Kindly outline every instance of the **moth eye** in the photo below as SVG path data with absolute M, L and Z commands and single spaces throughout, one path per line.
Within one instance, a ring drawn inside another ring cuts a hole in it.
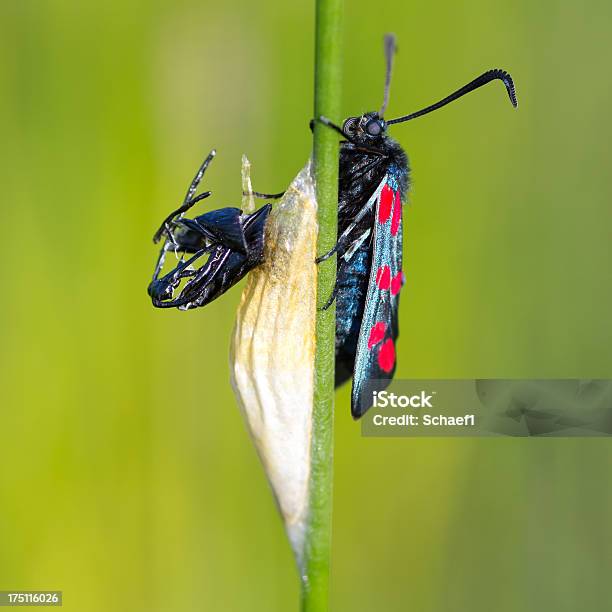
M 344 133 L 349 134 L 349 135 L 354 133 L 355 132 L 356 124 L 356 118 L 353 117 L 346 120 L 343 125 L 342 130 Z
M 378 120 L 374 120 L 369 122 L 366 124 L 366 130 L 368 134 L 372 136 L 376 136 L 380 134 L 382 130 L 382 127 Z

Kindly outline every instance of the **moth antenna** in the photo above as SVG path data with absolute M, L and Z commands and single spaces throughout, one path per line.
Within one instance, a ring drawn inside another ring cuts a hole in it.
M 379 117 L 383 117 L 387 107 L 389 99 L 390 86 L 393 62 L 393 59 L 397 48 L 396 43 L 396 36 L 390 33 L 385 35 L 384 40 L 384 51 L 386 63 L 385 81 L 383 103 L 379 113 Z
M 479 88 L 493 80 L 500 79 L 504 84 L 511 102 L 515 109 L 518 105 L 514 83 L 512 78 L 508 72 L 500 69 L 493 69 L 484 73 L 472 81 L 438 102 L 416 112 L 388 121 L 387 125 L 408 121 L 429 113 L 442 107 L 474 90 Z

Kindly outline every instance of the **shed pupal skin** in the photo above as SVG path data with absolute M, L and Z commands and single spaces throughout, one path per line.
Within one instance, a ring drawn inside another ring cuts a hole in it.
M 299 568 L 303 569 L 304 547 L 308 507 L 308 492 L 311 464 L 312 411 L 313 407 L 317 267 L 315 263 L 317 234 L 317 207 L 310 161 L 292 183 L 278 204 L 272 209 L 266 223 L 263 262 L 249 274 L 241 299 L 232 336 L 230 361 L 232 386 L 272 488 Z

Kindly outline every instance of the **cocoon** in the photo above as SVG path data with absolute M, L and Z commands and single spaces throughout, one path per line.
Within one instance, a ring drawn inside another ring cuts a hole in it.
M 250 273 L 241 298 L 231 342 L 230 365 L 232 385 L 277 501 L 298 565 L 302 566 L 308 504 L 308 491 L 310 472 L 315 347 L 316 277 L 317 205 L 310 161 L 296 177 L 280 201 L 270 213 L 265 232 L 264 263 Z M 250 190 L 248 161 L 243 158 L 243 185 Z

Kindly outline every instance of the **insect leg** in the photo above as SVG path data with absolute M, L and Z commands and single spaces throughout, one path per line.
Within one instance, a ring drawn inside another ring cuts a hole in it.
M 169 248 L 169 243 L 166 241 L 160 251 L 154 272 L 153 277 L 153 281 L 157 280 L 160 272 L 163 267 L 165 260 L 166 254 Z
M 243 196 L 253 195 L 255 198 L 262 199 L 278 199 L 282 197 L 285 193 L 284 191 L 279 193 L 273 194 L 268 194 L 252 191 L 254 192 L 249 193 L 247 192 L 243 192 Z
M 334 123 L 329 119 L 321 115 L 318 119 L 319 122 L 331 128 L 337 132 L 346 139 L 347 137 L 343 131 L 341 127 Z M 314 121 L 311 120 L 311 124 L 314 128 Z
M 340 239 L 336 244 L 331 250 L 315 259 L 315 263 L 319 264 L 328 259 L 332 256 L 339 251 L 340 245 Z
M 335 253 L 339 253 L 340 257 L 345 253 L 344 248 L 349 239 L 351 234 L 364 216 L 374 204 L 376 198 L 371 198 L 367 202 L 355 217 L 351 223 L 341 235 L 338 239 L 336 245 L 328 252 L 318 257 L 315 261 L 317 264 L 330 258 Z
M 345 252 L 345 247 L 349 237 L 350 233 L 355 227 L 355 223 L 352 223 L 338 239 L 336 244 L 331 250 L 315 259 L 315 263 L 319 264 L 333 256 L 334 254 L 338 253 L 339 257 L 343 256 Z
M 321 115 L 317 120 L 317 121 L 339 133 L 343 138 L 344 140 L 349 142 L 354 145 L 359 146 L 359 144 L 344 132 L 341 127 L 334 123 L 329 119 Z M 315 119 L 311 119 L 309 124 L 312 132 L 314 129 Z
M 202 293 L 211 282 L 220 274 L 224 264 L 231 255 L 231 249 L 216 249 L 206 263 L 197 270 L 193 278 L 188 281 L 182 290 L 178 298 L 174 300 L 173 306 L 185 309 L 201 306 L 205 297 Z
M 326 259 L 335 251 L 340 253 L 337 273 L 338 276 L 342 268 L 349 263 L 357 251 L 361 246 L 371 235 L 371 228 L 368 228 L 362 235 L 355 239 L 347 250 L 344 250 L 344 242 L 342 245 L 342 253 L 339 246 L 340 242 L 327 254 L 316 260 L 317 264 Z M 319 310 L 327 310 L 331 305 L 335 299 L 338 291 L 338 282 L 336 281 L 332 294 L 324 306 Z
M 191 183 L 184 200 L 183 205 L 187 203 L 192 200 L 196 190 L 208 166 L 216 154 L 216 150 L 213 149 L 206 158 L 198 170 L 194 178 Z
M 164 220 L 162 224 L 153 237 L 153 240 L 156 244 L 161 238 L 161 236 L 165 233 L 169 241 L 176 245 L 171 229 L 170 224 L 175 217 L 184 215 L 188 210 L 198 202 L 210 196 L 213 192 L 205 192 L 187 201 L 180 207 L 169 215 Z
M 319 311 L 324 311 L 328 309 L 332 305 L 336 298 L 339 291 L 339 284 L 337 280 L 330 296 L 326 302 L 323 306 L 318 308 Z M 348 262 L 349 261 L 344 259 L 339 262 L 337 273 L 339 275 Z
M 211 249 L 202 249 L 196 253 L 186 261 L 180 261 L 176 268 L 161 278 L 157 278 L 163 264 L 163 260 L 167 251 L 170 247 L 167 241 L 162 248 L 153 279 L 149 286 L 148 291 L 154 306 L 161 308 L 177 306 L 178 299 L 167 299 L 171 298 L 181 279 L 192 275 L 190 270 L 188 270 L 192 263 Z
M 332 305 L 336 298 L 339 288 L 337 281 L 332 292 L 329 298 L 325 304 L 321 307 L 318 308 L 319 311 L 325 311 Z

